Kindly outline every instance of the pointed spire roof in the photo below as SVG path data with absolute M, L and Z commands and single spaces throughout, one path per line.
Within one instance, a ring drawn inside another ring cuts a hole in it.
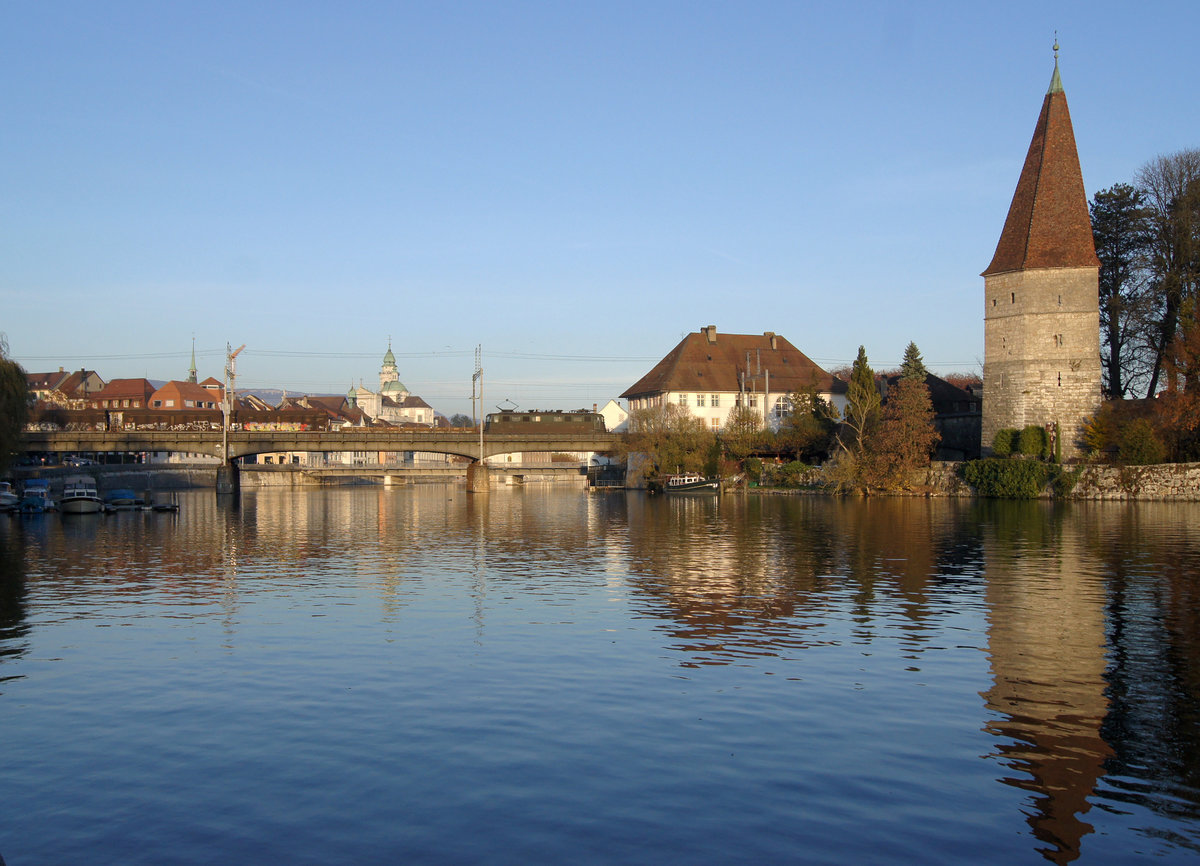
M 1087 202 L 1070 115 L 1058 68 L 1056 41 L 1054 71 L 994 257 L 982 275 L 1034 268 L 1098 267 Z
M 188 383 L 197 383 L 197 373 L 195 357 L 195 340 L 193 336 L 192 343 L 191 365 L 190 363 Z

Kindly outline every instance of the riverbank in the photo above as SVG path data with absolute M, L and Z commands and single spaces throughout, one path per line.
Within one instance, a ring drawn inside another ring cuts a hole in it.
M 1200 501 L 1200 463 L 1142 466 L 1084 465 L 1068 471 L 1077 472 L 1075 483 L 1068 493 L 1056 495 L 1050 487 L 1045 488 L 1038 498 L 1047 499 L 1055 498 L 1084 501 L 1165 501 L 1188 502 Z M 979 494 L 959 476 L 960 462 L 936 462 L 919 473 L 908 490 L 886 495 L 926 497 L 946 497 L 973 498 Z M 745 492 L 770 495 L 831 495 L 824 468 L 815 466 L 801 479 L 805 486 L 794 488 L 744 488 Z

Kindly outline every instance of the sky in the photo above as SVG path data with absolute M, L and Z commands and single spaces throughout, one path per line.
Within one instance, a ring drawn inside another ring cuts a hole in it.
M 0 10 L 0 325 L 12 356 L 31 372 L 87 367 L 104 378 L 185 379 L 194 342 L 199 376 L 222 378 L 227 347 L 246 346 L 237 359 L 238 388 L 285 388 L 290 393 L 342 393 L 361 382 L 374 389 L 389 341 L 406 387 L 446 414 L 469 410 L 476 347 L 480 348 L 485 407 L 582 408 L 618 397 L 690 332 L 780 333 L 827 370 L 850 364 L 862 344 L 874 368 L 895 368 L 912 340 L 933 372 L 982 372 L 983 283 L 1054 66 L 1055 37 L 1088 195 L 1125 181 L 1154 156 L 1200 146 L 1193 73 L 1200 3 L 1178 3 L 566 2 L 8 2 Z

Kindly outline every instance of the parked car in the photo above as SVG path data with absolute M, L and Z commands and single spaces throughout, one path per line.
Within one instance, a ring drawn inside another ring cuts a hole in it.
M 70 455 L 64 460 L 64 464 L 68 466 L 75 467 L 92 466 L 98 464 L 94 460 L 87 458 L 74 455 Z

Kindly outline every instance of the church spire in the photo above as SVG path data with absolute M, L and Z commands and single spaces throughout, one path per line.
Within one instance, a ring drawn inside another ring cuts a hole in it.
M 1058 68 L 1058 41 L 1054 42 L 1055 66 L 1005 224 L 993 258 L 983 275 L 1033 268 L 1098 267 L 1087 202 L 1071 120 Z
M 196 384 L 198 380 L 197 377 L 196 361 L 195 356 L 195 339 L 193 336 L 192 342 L 191 364 L 189 370 L 189 375 L 187 381 L 190 383 Z

